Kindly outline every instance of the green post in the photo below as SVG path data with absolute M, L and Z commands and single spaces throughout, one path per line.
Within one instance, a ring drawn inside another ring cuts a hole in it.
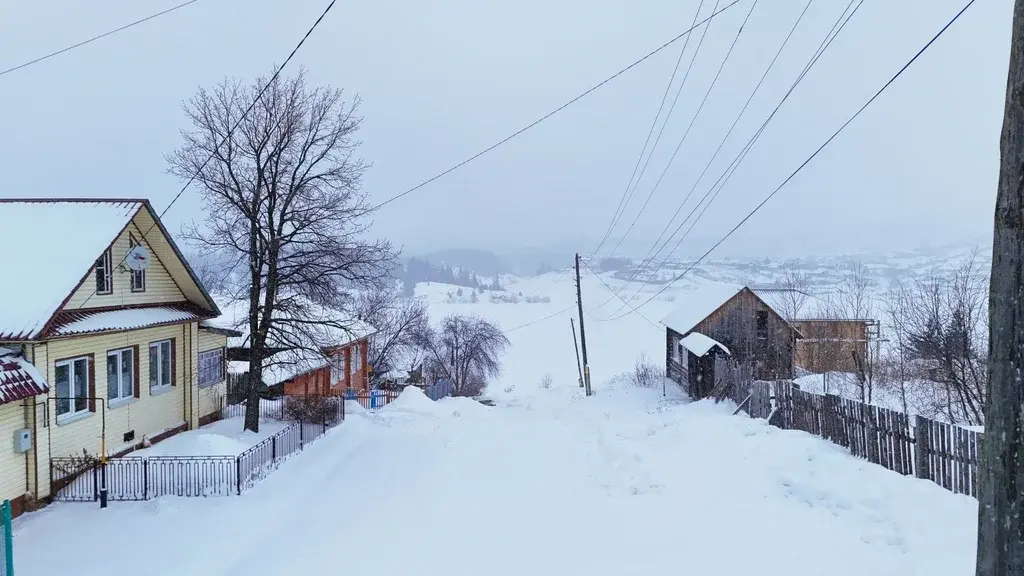
M 13 576 L 14 572 L 13 551 L 13 544 L 11 502 L 9 500 L 4 500 L 2 507 L 3 509 L 3 520 L 5 563 L 5 569 L 4 576 Z

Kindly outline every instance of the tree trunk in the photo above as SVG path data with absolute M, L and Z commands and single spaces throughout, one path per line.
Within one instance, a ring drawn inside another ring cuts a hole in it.
M 1024 391 L 1022 387 L 1021 364 L 1024 359 L 1024 342 L 1019 321 L 1024 318 L 1024 299 L 1022 295 L 1022 249 L 1024 245 L 1024 215 L 1022 211 L 1024 188 L 1024 68 L 1024 0 L 1016 0 L 1013 15 L 1011 49 L 1001 140 L 1001 160 L 994 223 L 994 233 L 989 305 L 989 356 L 985 406 L 985 432 L 981 447 L 978 496 L 979 507 L 977 561 L 976 576 L 1018 576 L 1024 574 L 1024 469 L 1021 455 L 1024 420 Z

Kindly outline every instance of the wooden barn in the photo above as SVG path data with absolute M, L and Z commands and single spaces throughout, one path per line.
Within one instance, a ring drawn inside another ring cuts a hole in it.
M 855 359 L 855 355 L 863 362 L 868 362 L 871 357 L 871 343 L 879 341 L 879 324 L 878 320 L 858 319 L 798 319 L 790 322 L 804 337 L 796 345 L 795 365 L 812 373 L 842 372 L 849 373 L 859 372 Z
M 792 379 L 795 344 L 801 337 L 800 332 L 784 319 L 778 312 L 748 288 L 734 285 L 709 283 L 679 295 L 680 306 L 662 321 L 666 328 L 666 375 L 685 388 L 694 399 L 707 396 L 715 385 L 715 359 L 721 357 L 727 357 L 736 362 L 749 366 L 756 380 Z

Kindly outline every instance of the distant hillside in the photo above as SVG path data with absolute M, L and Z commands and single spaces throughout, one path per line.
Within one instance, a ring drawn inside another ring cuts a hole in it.
M 514 273 L 513 269 L 504 259 L 489 251 L 477 249 L 450 249 L 432 252 L 418 256 L 418 258 L 436 266 L 444 266 L 450 268 L 470 270 L 477 275 L 493 277 L 501 274 Z

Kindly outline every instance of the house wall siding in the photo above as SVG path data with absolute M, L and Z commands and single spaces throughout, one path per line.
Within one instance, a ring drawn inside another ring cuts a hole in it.
M 119 333 L 57 340 L 48 342 L 46 371 L 52 384 L 55 361 L 93 353 L 96 365 L 93 370 L 95 395 L 102 399 L 107 398 L 106 365 L 106 353 L 110 350 L 138 346 L 138 397 L 125 404 L 106 407 L 105 424 L 106 447 L 108 454 L 115 454 L 140 443 L 145 439 L 180 426 L 185 419 L 186 385 L 192 377 L 192 355 L 188 354 L 190 335 L 195 329 L 196 323 L 153 328 Z M 39 440 L 48 444 L 50 458 L 81 454 L 83 449 L 94 455 L 99 455 L 104 435 L 104 402 L 97 399 L 95 411 L 76 421 L 57 423 L 55 406 L 55 385 L 51 385 L 49 397 L 49 417 L 44 437 Z M 173 385 L 166 391 L 151 392 L 149 382 L 149 343 L 174 339 L 174 352 Z M 125 441 L 124 434 L 134 430 L 134 439 Z
M 95 275 L 95 267 L 91 268 L 87 277 L 74 293 L 63 310 L 68 310 L 162 303 L 186 302 L 186 297 L 175 282 L 162 260 L 158 258 L 147 240 L 160 234 L 158 229 L 153 229 L 144 240 L 142 232 L 148 228 L 139 223 L 138 216 L 116 240 L 111 248 L 113 290 L 111 294 L 94 294 L 96 288 Z M 129 249 L 129 239 L 130 235 L 145 246 L 151 254 L 151 265 L 145 272 L 145 292 L 131 292 L 131 273 L 118 266 Z
M 0 499 L 8 499 L 13 501 L 25 495 L 27 488 L 27 465 L 28 459 L 24 453 L 15 453 L 14 448 L 14 432 L 27 427 L 26 420 L 26 408 L 31 405 L 31 399 L 24 402 L 17 402 L 0 405 Z
M 198 418 L 205 419 L 220 410 L 221 398 L 225 396 L 227 392 L 226 381 L 222 381 L 216 384 L 199 388 L 197 384 L 198 406 Z M 199 353 L 217 349 L 225 349 L 225 360 L 226 356 L 227 336 L 199 329 L 197 340 L 197 363 Z M 196 367 L 198 379 L 198 363 Z
M 666 374 L 668 378 L 685 388 L 688 380 L 687 374 L 683 367 L 678 353 L 680 341 L 682 337 L 679 333 L 667 327 L 666 332 Z

